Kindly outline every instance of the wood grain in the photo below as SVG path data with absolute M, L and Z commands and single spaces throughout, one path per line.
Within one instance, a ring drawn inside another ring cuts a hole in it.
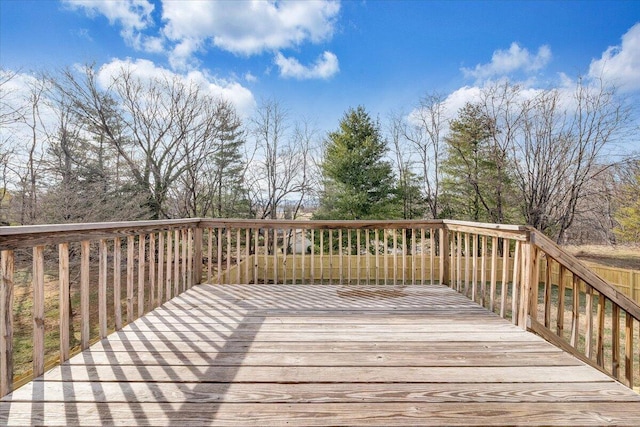
M 99 424 L 126 425 L 184 425 L 599 425 L 606 424 L 633 425 L 640 417 L 640 396 L 601 372 L 470 301 L 447 286 L 411 286 L 249 285 L 197 285 L 31 382 L 0 400 L 0 424 L 93 425 Z

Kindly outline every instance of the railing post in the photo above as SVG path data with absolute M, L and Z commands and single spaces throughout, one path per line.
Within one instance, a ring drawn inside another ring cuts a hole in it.
M 203 230 L 199 225 L 194 228 L 193 249 L 193 260 L 194 264 L 193 269 L 193 276 L 192 284 L 200 284 L 202 280 L 203 253 Z
M 520 288 L 520 301 L 518 315 L 518 325 L 525 330 L 527 329 L 527 316 L 529 308 L 529 303 L 531 279 L 531 271 L 530 267 L 531 263 L 531 245 L 530 241 L 526 241 L 521 245 L 522 249 L 521 266 L 520 270 L 522 275 L 522 278 Z
M 13 279 L 14 273 L 14 253 L 10 250 L 1 251 L 0 260 L 0 347 L 0 397 L 4 396 L 12 391 L 13 377 L 13 305 L 14 295 L 13 291 L 14 285 Z
M 440 240 L 439 244 L 440 254 L 439 252 L 440 260 L 440 284 L 448 286 L 450 285 L 450 270 L 449 247 L 449 237 L 448 230 L 445 223 L 440 230 Z

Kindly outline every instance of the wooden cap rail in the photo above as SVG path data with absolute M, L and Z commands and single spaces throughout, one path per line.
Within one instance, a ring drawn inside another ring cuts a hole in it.
M 45 278 L 57 275 L 60 346 L 56 361 L 64 361 L 73 354 L 72 313 L 79 315 L 80 341 L 75 351 L 88 347 L 91 341 L 105 336 L 194 285 L 206 280 L 211 283 L 347 284 L 441 284 L 450 286 L 479 304 L 525 329 L 532 330 L 551 342 L 630 386 L 639 379 L 640 335 L 634 340 L 634 331 L 640 330 L 640 307 L 539 232 L 525 226 L 479 223 L 449 220 L 329 221 L 299 221 L 195 218 L 175 220 L 0 227 L 0 396 L 9 393 L 14 385 L 15 356 L 14 339 L 14 304 L 16 285 L 31 290 L 33 301 L 32 376 L 39 376 L 53 359 L 44 354 L 45 323 L 51 321 L 45 314 Z M 70 306 L 70 290 L 79 288 L 79 309 Z M 98 306 L 97 326 L 90 323 L 90 309 Z M 48 258 L 59 265 L 56 271 L 46 271 Z M 70 277 L 79 277 L 75 286 Z

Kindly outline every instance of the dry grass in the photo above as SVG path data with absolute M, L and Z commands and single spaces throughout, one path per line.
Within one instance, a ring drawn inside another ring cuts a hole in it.
M 579 259 L 592 262 L 606 266 L 625 269 L 640 270 L 640 245 L 636 246 L 621 246 L 593 245 L 582 245 L 578 246 L 565 246 L 564 248 Z

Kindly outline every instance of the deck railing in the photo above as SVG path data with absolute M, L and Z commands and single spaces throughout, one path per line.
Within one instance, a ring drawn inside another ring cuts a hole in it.
M 640 307 L 537 231 L 527 227 L 442 220 L 426 221 L 271 221 L 216 219 L 188 219 L 159 221 L 10 227 L 0 227 L 1 274 L 0 282 L 0 396 L 9 393 L 14 385 L 43 373 L 47 365 L 60 362 L 135 319 L 192 286 L 201 283 L 275 283 L 292 285 L 313 284 L 420 285 L 443 284 L 451 287 L 500 316 L 535 333 L 631 387 L 639 380 L 640 339 L 634 342 L 634 331 L 639 331 Z M 33 324 L 31 337 L 13 326 Z M 32 310 L 26 314 L 29 305 L 15 300 L 18 292 L 23 300 L 31 298 Z M 25 358 L 32 370 L 23 368 Z

